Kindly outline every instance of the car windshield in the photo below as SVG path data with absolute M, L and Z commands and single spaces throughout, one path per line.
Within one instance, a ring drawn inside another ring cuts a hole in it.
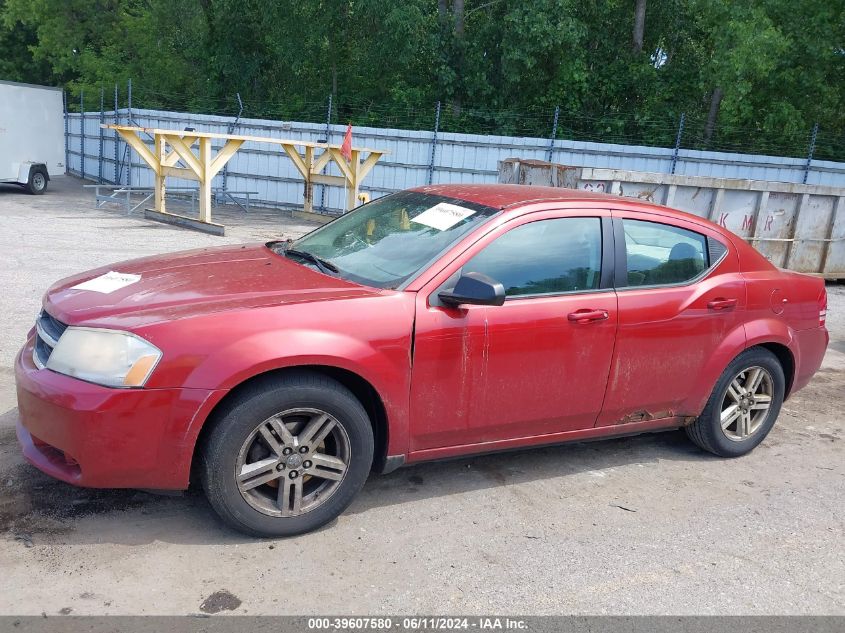
M 396 288 L 414 276 L 460 238 L 492 217 L 499 209 L 451 198 L 419 192 L 405 191 L 380 198 L 348 213 L 290 244 L 287 250 L 297 262 L 361 284 L 382 288 Z

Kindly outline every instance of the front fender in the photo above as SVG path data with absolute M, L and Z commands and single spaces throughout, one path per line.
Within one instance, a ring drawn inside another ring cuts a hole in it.
M 192 370 L 185 380 L 185 386 L 192 388 L 200 384 L 215 385 L 217 389 L 229 390 L 250 379 L 270 371 L 292 367 L 325 366 L 348 371 L 367 381 L 379 395 L 385 408 L 389 425 L 388 442 L 388 454 L 405 454 L 407 450 L 408 395 L 410 386 L 410 364 L 408 352 L 401 353 L 401 345 L 380 349 L 367 342 L 345 334 L 305 329 L 287 329 L 255 333 L 217 349 Z M 196 438 L 204 419 L 194 421 L 186 435 Z
M 207 357 L 186 378 L 185 387 L 194 387 L 203 384 L 216 386 L 223 389 L 230 389 L 250 378 L 271 370 L 294 366 L 309 365 L 327 365 L 351 371 L 366 379 L 380 392 L 399 374 L 408 372 L 407 355 L 403 359 L 406 363 L 399 363 L 396 358 L 388 357 L 384 352 L 361 340 L 339 333 L 302 329 L 288 329 L 255 333 L 219 348 Z

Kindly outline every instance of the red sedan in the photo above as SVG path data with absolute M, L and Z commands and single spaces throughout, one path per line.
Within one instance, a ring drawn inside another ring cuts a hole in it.
M 15 364 L 19 407 L 18 437 L 27 461 L 58 479 L 81 486 L 183 489 L 198 476 L 214 509 L 234 528 L 256 535 L 290 535 L 311 530 L 340 515 L 373 471 L 387 472 L 407 463 L 498 450 L 680 428 L 701 448 L 724 457 L 742 456 L 763 441 L 775 423 L 784 399 L 807 384 L 819 367 L 827 345 L 825 288 L 821 279 L 777 269 L 741 239 L 702 218 L 633 200 L 552 188 L 453 185 L 424 187 L 383 197 L 337 219 L 297 241 L 203 249 L 125 262 L 62 280 L 47 291 L 40 316 Z

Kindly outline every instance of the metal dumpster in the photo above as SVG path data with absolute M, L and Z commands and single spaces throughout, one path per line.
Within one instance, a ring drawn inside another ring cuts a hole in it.
M 555 186 L 601 192 L 655 202 L 707 218 L 745 239 L 777 266 L 801 272 L 818 274 L 831 279 L 845 279 L 845 189 L 831 187 L 777 182 L 688 176 L 593 168 L 571 167 L 535 160 L 507 159 L 499 162 L 499 183 Z

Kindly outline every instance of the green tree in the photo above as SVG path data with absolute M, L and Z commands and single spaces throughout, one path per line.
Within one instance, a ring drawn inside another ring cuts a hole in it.
M 554 106 L 561 106 L 559 136 L 587 140 L 666 145 L 673 143 L 681 112 L 688 116 L 683 146 L 803 155 L 813 123 L 821 124 L 817 157 L 845 159 L 845 0 L 750 0 L 740 3 L 724 0 L 536 0 L 528 4 L 499 0 L 178 0 L 0 0 L 0 78 L 67 86 L 74 105 L 81 89 L 95 100 L 98 89 L 133 80 L 137 106 L 233 114 L 236 92 L 244 99 L 246 116 L 323 121 L 326 96 L 332 94 L 336 121 L 411 128 L 431 127 L 434 101 L 443 101 L 442 129 L 499 134 L 548 135 Z

